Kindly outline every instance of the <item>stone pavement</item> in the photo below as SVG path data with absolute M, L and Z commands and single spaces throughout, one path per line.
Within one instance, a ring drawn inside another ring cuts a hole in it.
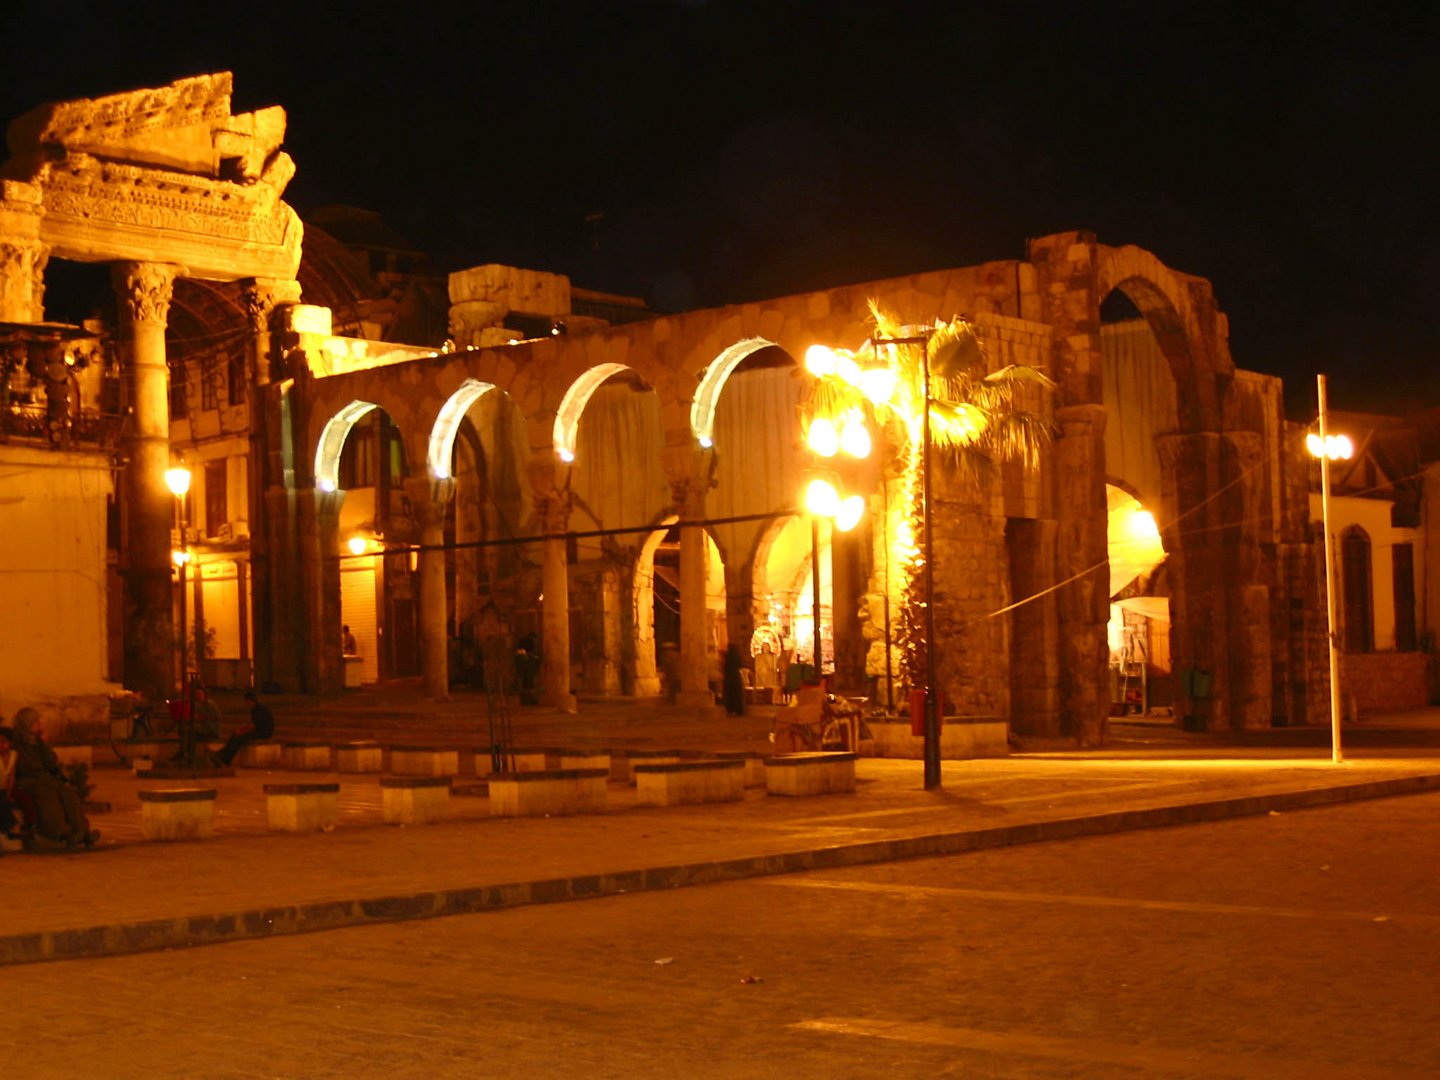
M 1346 763 L 1331 764 L 1327 730 L 1285 729 L 1226 738 L 1183 733 L 1164 723 L 1115 724 L 1112 745 L 1088 753 L 1049 746 L 1001 759 L 945 762 L 941 790 L 925 792 L 919 762 L 861 759 L 856 794 L 784 799 L 750 787 L 743 802 L 678 808 L 638 807 L 628 785 L 611 783 L 607 813 L 550 818 L 492 819 L 484 795 L 455 796 L 446 822 L 417 828 L 384 826 L 376 776 L 341 776 L 341 818 L 333 832 L 305 835 L 270 832 L 266 826 L 262 784 L 336 777 L 249 769 L 219 780 L 214 839 L 174 843 L 145 842 L 140 835 L 138 789 L 177 783 L 135 780 L 125 769 L 100 764 L 110 748 L 97 748 L 94 797 L 113 806 L 92 820 L 105 834 L 98 852 L 0 858 L 6 889 L 0 933 L 0 964 L 131 952 L 595 896 L 1255 814 L 1440 788 L 1440 709 L 1363 723 L 1347 734 Z M 701 721 L 660 707 L 585 704 L 573 717 L 538 708 L 516 712 L 515 744 L 706 749 L 758 749 L 765 745 L 769 714 Z M 442 705 L 338 699 L 330 702 L 276 701 L 281 737 L 359 737 L 471 747 L 484 740 L 473 700 Z

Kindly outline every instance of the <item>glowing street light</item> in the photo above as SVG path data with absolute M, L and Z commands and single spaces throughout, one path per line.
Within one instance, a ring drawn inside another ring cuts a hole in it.
M 1306 441 L 1309 452 L 1319 459 L 1321 472 L 1321 495 L 1328 625 L 1332 740 L 1332 763 L 1342 763 L 1340 720 L 1341 713 L 1340 666 L 1338 649 L 1336 599 L 1333 564 L 1334 560 L 1333 543 L 1330 520 L 1330 489 L 1329 464 L 1331 460 L 1349 459 L 1354 451 L 1351 440 L 1345 435 L 1330 435 L 1327 430 L 1327 397 L 1325 375 L 1317 375 L 1318 407 L 1318 434 L 1309 434 Z

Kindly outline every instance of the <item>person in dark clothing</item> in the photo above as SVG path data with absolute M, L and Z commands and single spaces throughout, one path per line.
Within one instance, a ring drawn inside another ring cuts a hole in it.
M 740 647 L 735 643 L 729 643 L 725 650 L 723 667 L 722 698 L 727 714 L 735 716 L 744 715 L 746 710 L 745 689 L 743 674 L 743 659 Z
M 90 828 L 79 792 L 67 781 L 54 751 L 44 742 L 41 718 L 34 708 L 23 708 L 15 716 L 12 725 L 16 754 L 14 788 L 18 800 L 33 805 L 36 816 L 26 847 L 41 850 L 81 846 L 93 847 L 99 837 L 99 832 Z
M 259 701 L 255 691 L 249 690 L 244 695 L 244 699 L 251 704 L 250 723 L 233 734 L 227 741 L 223 748 L 214 755 L 215 763 L 229 767 L 235 756 L 245 744 L 268 739 L 274 734 L 274 715 L 268 707 Z

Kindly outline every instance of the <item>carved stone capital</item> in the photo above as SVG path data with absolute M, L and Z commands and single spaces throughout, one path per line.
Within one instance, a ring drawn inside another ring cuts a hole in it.
M 535 508 L 543 531 L 546 535 L 563 533 L 568 529 L 569 519 L 573 501 L 571 493 L 567 491 L 555 490 L 535 498 Z
M 705 495 L 710 485 L 699 476 L 672 477 L 669 481 L 674 504 L 684 518 L 703 518 L 704 512 Z
M 157 323 L 163 327 L 168 321 L 168 312 L 178 267 L 169 264 L 145 262 L 124 262 L 115 264 L 112 271 L 112 279 L 125 319 L 133 323 Z
M 284 304 L 298 303 L 301 296 L 301 289 L 298 281 L 288 280 L 256 278 L 243 282 L 242 295 L 251 329 L 257 334 L 269 331 L 271 318 L 276 308 Z
M 7 240 L 0 240 L 0 321 L 24 322 L 41 321 L 43 314 L 44 271 L 50 255 L 50 247 L 37 240 Z

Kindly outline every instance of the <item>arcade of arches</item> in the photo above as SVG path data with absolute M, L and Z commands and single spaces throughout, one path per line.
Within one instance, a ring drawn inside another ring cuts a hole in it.
M 126 590 L 125 682 L 165 682 L 173 616 L 165 573 L 174 503 L 149 483 L 176 456 L 201 465 L 196 502 L 226 517 L 226 531 L 200 531 L 201 566 L 218 566 L 188 600 L 259 682 L 303 693 L 414 675 L 431 695 L 494 678 L 495 658 L 522 648 L 528 661 L 504 672 L 524 694 L 571 709 L 583 695 L 670 695 L 682 707 L 710 705 L 726 645 L 738 644 L 757 687 L 779 683 L 785 661 L 814 658 L 814 575 L 819 573 L 819 637 L 838 686 L 882 702 L 903 700 L 893 627 L 898 622 L 895 463 L 882 452 L 846 479 L 868 504 L 861 526 L 848 534 L 816 527 L 796 504 L 813 465 L 802 446 L 798 413 L 808 377 L 797 361 L 813 343 L 857 348 L 870 336 L 869 301 L 918 320 L 971 318 L 990 364 L 1039 367 L 1059 386 L 1046 408 L 1055 434 L 1037 469 L 1006 464 L 977 484 L 936 468 L 932 523 L 938 681 L 959 717 L 1006 717 L 1018 733 L 1097 742 L 1136 662 L 1146 667 L 1151 704 L 1169 704 L 1195 728 L 1253 727 L 1320 716 L 1327 696 L 1324 623 L 1300 435 L 1283 420 L 1279 380 L 1236 369 L 1209 282 L 1169 269 L 1152 254 L 1073 231 L 1029 241 L 1024 257 L 611 326 L 573 316 L 566 279 L 491 265 L 450 276 L 452 342 L 401 344 L 334 335 L 331 311 L 300 288 L 298 223 L 280 201 L 283 119 L 266 110 L 249 123 L 262 147 L 221 169 L 214 184 L 270 185 L 269 213 L 218 267 L 179 252 L 163 267 L 125 263 L 124 288 L 165 301 L 177 276 L 241 282 L 248 304 L 240 394 L 203 402 L 179 436 L 168 429 L 165 302 L 132 307 L 133 346 L 122 357 L 139 433 L 119 486 Z M 53 173 L 38 171 L 22 184 L 7 180 L 0 208 L 0 321 L 40 323 L 46 258 L 124 261 L 124 244 L 74 246 L 71 195 Z M 569 331 L 517 341 L 495 332 L 505 310 Z M 1116 534 L 1144 517 L 1154 524 L 1149 552 L 1130 563 Z M 156 139 L 131 139 L 139 180 L 174 169 L 149 153 Z M 228 117 L 228 76 L 212 76 L 202 115 Z M 145 122 L 182 126 L 197 97 L 172 89 L 171 116 Z M 1107 320 L 1112 295 L 1129 298 L 1128 318 Z M 73 158 L 99 151 L 63 128 Z M 232 149 L 230 127 L 219 123 L 213 145 Z

